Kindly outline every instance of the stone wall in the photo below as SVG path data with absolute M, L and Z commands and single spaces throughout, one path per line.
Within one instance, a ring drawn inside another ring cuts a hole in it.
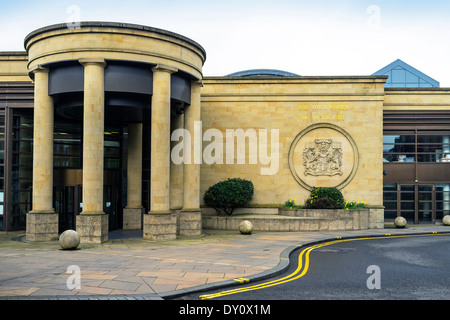
M 236 78 L 222 77 L 220 78 L 204 78 L 204 86 L 202 90 L 202 124 L 204 133 L 211 128 L 220 130 L 225 140 L 227 130 L 255 130 L 258 135 L 263 130 L 268 130 L 266 143 L 258 138 L 258 150 L 266 148 L 269 155 L 272 149 L 271 138 L 271 129 L 279 131 L 279 166 L 273 175 L 264 175 L 261 169 L 268 168 L 271 164 L 263 164 L 260 154 L 252 155 L 257 158 L 250 158 L 248 139 L 245 148 L 245 163 L 239 164 L 236 158 L 237 150 L 233 163 L 227 163 L 224 146 L 223 163 L 203 163 L 201 167 L 201 198 L 210 186 L 225 179 L 237 177 L 250 180 L 254 183 L 255 193 L 252 205 L 272 207 L 291 198 L 302 204 L 309 195 L 310 191 L 299 183 L 293 173 L 295 169 L 299 178 L 307 181 L 310 186 L 332 186 L 342 184 L 342 180 L 347 179 L 341 190 L 345 198 L 350 201 L 363 201 L 370 205 L 381 206 L 383 202 L 383 169 L 382 154 L 384 77 L 322 77 Z M 343 176 L 337 171 L 335 175 L 319 176 L 306 175 L 302 169 L 302 152 L 307 144 L 321 138 L 329 139 L 342 146 L 343 162 L 341 169 Z M 324 124 L 334 127 L 313 129 L 307 141 L 299 140 L 294 154 L 290 153 L 296 139 L 303 130 L 319 124 Z M 346 136 L 333 128 L 341 128 L 354 142 L 356 148 L 352 148 Z M 203 149 L 207 148 L 211 142 L 203 141 Z M 350 176 L 357 157 L 357 161 L 354 175 Z M 290 156 L 294 164 L 290 167 Z
M 220 216 L 208 214 L 203 215 L 203 229 L 233 230 L 239 230 L 239 224 L 244 220 L 248 220 L 252 222 L 254 231 L 281 231 L 285 232 L 308 231 L 329 231 L 360 230 L 384 228 L 383 217 L 383 209 L 338 210 L 309 210 L 303 209 L 299 210 L 291 209 L 279 209 L 279 215 L 240 214 L 229 216 Z

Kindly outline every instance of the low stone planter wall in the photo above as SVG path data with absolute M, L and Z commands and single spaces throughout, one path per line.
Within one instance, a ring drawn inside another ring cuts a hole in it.
M 369 209 L 347 210 L 319 209 L 279 209 L 279 214 L 285 216 L 305 218 L 310 218 L 318 220 L 324 220 L 321 225 L 329 224 L 329 227 L 324 230 L 360 230 L 369 229 Z
M 379 208 L 373 209 L 347 210 L 311 210 L 279 209 L 278 214 L 271 215 L 269 214 L 238 214 L 230 216 L 220 216 L 209 214 L 204 214 L 202 218 L 203 229 L 230 230 L 239 230 L 239 224 L 244 220 L 248 220 L 252 222 L 254 231 L 282 231 L 286 232 L 293 231 L 328 231 L 351 230 L 358 230 L 384 228 L 384 210 Z

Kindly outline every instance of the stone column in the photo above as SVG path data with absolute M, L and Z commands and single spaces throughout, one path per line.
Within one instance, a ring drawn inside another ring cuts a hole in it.
M 127 182 L 127 206 L 123 211 L 123 230 L 142 230 L 142 216 L 143 212 L 142 199 L 142 153 L 143 131 L 143 123 L 134 123 L 128 125 L 128 137 Z
M 191 148 L 191 159 L 190 163 L 185 164 L 184 171 L 184 195 L 183 208 L 180 214 L 180 225 L 179 230 L 180 235 L 201 235 L 202 231 L 202 219 L 200 205 L 200 164 L 198 160 L 202 157 L 202 150 L 195 150 L 196 145 L 193 140 L 195 137 L 194 133 L 195 127 L 195 122 L 201 121 L 201 91 L 202 83 L 198 81 L 193 81 L 191 84 L 191 105 L 185 109 L 185 129 L 191 134 L 192 140 L 190 145 L 185 145 L 185 148 Z
M 58 239 L 58 215 L 53 208 L 53 143 L 54 121 L 54 108 L 53 99 L 48 94 L 48 88 L 49 70 L 41 67 L 38 67 L 33 70 L 35 78 L 34 97 L 34 123 L 33 154 L 33 179 L 32 210 L 27 214 L 26 237 L 28 241 L 49 241 Z
M 80 235 L 81 243 L 100 243 L 108 240 L 108 217 L 103 210 L 103 185 L 104 163 L 104 103 L 105 99 L 104 86 L 104 69 L 107 63 L 102 59 L 80 59 L 80 63 L 84 66 L 84 91 L 83 146 L 83 180 L 82 193 L 83 209 L 81 213 L 77 218 L 77 230 Z
M 153 73 L 152 120 L 151 121 L 151 175 L 150 190 L 151 209 L 149 214 L 144 215 L 144 228 L 143 233 L 144 239 L 153 240 L 172 240 L 176 239 L 176 214 L 172 214 L 170 210 L 170 119 L 171 106 L 170 104 L 171 90 L 171 74 L 179 70 L 168 66 L 158 65 L 152 69 Z
M 183 206 L 183 174 L 184 168 L 183 163 L 175 163 L 171 158 L 170 167 L 170 208 L 173 213 L 177 213 L 179 217 L 179 213 Z M 184 129 L 184 115 L 180 114 L 173 117 L 171 123 L 171 130 L 172 134 L 175 130 Z M 177 145 L 180 144 L 179 140 L 171 142 L 171 153 Z

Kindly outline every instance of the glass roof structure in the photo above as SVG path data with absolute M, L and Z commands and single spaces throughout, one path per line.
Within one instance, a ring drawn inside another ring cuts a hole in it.
M 299 75 L 292 73 L 280 70 L 270 69 L 251 69 L 253 70 L 248 70 L 237 72 L 228 75 L 226 76 L 233 77 L 249 77 L 274 76 L 286 77 L 289 76 L 299 76 Z
M 390 88 L 436 88 L 440 86 L 439 82 L 430 77 L 399 59 L 376 72 L 372 75 L 387 75 L 388 77 L 385 87 Z

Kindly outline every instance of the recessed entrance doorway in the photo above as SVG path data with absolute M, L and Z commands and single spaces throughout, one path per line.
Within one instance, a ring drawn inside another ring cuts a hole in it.
M 76 218 L 82 211 L 83 202 L 82 199 L 82 183 L 81 185 L 82 170 L 69 170 L 55 170 L 55 177 L 60 177 L 55 182 L 53 199 L 55 212 L 59 214 L 59 234 L 69 229 L 76 230 Z M 109 232 L 122 227 L 121 192 L 120 175 L 118 171 L 110 170 L 106 170 L 104 174 L 105 178 L 105 184 L 103 188 L 103 211 L 108 215 L 109 227 Z

